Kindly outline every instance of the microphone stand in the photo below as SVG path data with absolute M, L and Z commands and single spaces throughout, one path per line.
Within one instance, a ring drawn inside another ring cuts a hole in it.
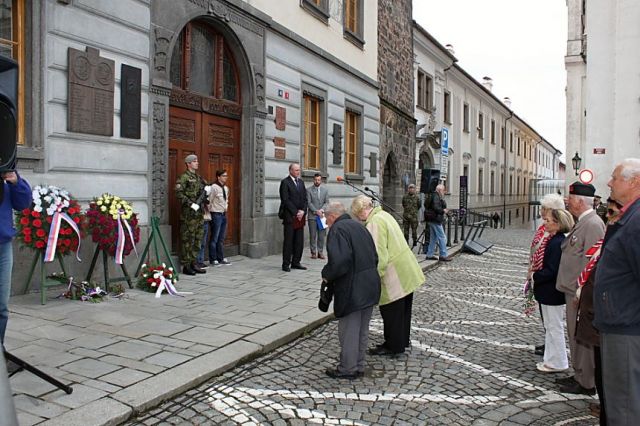
M 354 190 L 359 192 L 367 196 L 384 207 L 386 211 L 396 218 L 396 220 L 402 220 L 402 218 L 396 210 L 387 203 L 385 203 L 377 193 L 366 186 L 364 190 L 357 187 L 347 180 L 343 178 L 342 182 L 350 187 Z

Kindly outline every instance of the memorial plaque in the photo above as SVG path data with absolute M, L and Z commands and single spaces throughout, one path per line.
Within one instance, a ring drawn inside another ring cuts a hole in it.
M 275 125 L 276 129 L 279 130 L 285 130 L 286 128 L 286 110 L 284 107 L 276 106 Z
M 141 69 L 124 64 L 121 64 L 121 70 L 120 129 L 120 133 L 121 137 L 137 139 L 141 139 Z
M 87 47 L 86 53 L 69 47 L 68 52 L 68 131 L 108 136 L 113 136 L 114 92 L 114 73 L 115 61 L 100 57 L 98 49 Z

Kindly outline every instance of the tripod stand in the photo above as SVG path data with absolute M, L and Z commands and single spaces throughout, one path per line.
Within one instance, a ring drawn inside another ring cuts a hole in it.
M 427 222 L 424 222 L 425 226 L 424 228 L 415 241 L 412 247 L 412 251 L 416 247 L 418 247 L 418 254 L 426 254 L 427 248 L 429 244 L 430 239 L 429 226 Z
M 10 374 L 9 377 L 13 376 L 17 372 L 24 370 L 28 371 L 53 385 L 62 390 L 67 394 L 71 394 L 73 390 L 70 386 L 66 385 L 54 378 L 45 373 L 33 366 L 4 350 L 4 356 L 7 360 L 11 361 L 20 367 L 15 371 Z

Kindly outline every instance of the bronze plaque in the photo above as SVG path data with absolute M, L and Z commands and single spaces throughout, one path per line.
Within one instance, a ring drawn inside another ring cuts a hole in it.
M 285 130 L 286 128 L 286 108 L 278 106 L 276 106 L 275 122 L 275 126 L 277 130 Z
M 275 148 L 275 158 L 280 160 L 284 160 L 286 157 L 286 149 L 279 148 Z
M 121 64 L 121 88 L 120 117 L 120 137 L 137 139 L 141 139 L 141 69 L 124 64 Z
M 77 132 L 109 136 L 113 136 L 114 92 L 114 61 L 99 56 L 99 50 L 87 46 L 86 53 L 69 47 L 68 52 L 68 74 L 69 78 L 68 87 L 68 131 Z
M 282 137 L 274 137 L 273 142 L 274 140 L 274 144 L 276 147 L 280 147 L 285 148 L 286 146 L 286 139 Z

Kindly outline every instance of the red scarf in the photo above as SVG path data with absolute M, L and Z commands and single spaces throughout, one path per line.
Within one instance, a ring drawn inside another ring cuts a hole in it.
M 547 245 L 550 239 L 553 238 L 554 234 L 550 234 L 543 238 L 543 239 L 539 245 L 537 250 L 532 254 L 531 259 L 531 269 L 534 271 L 538 271 L 542 269 L 543 265 L 544 253 Z
M 603 242 L 603 239 L 599 239 L 584 255 L 590 259 L 580 274 L 577 280 L 579 288 L 580 287 L 584 286 L 592 272 L 599 260 L 601 255 L 601 250 Z

